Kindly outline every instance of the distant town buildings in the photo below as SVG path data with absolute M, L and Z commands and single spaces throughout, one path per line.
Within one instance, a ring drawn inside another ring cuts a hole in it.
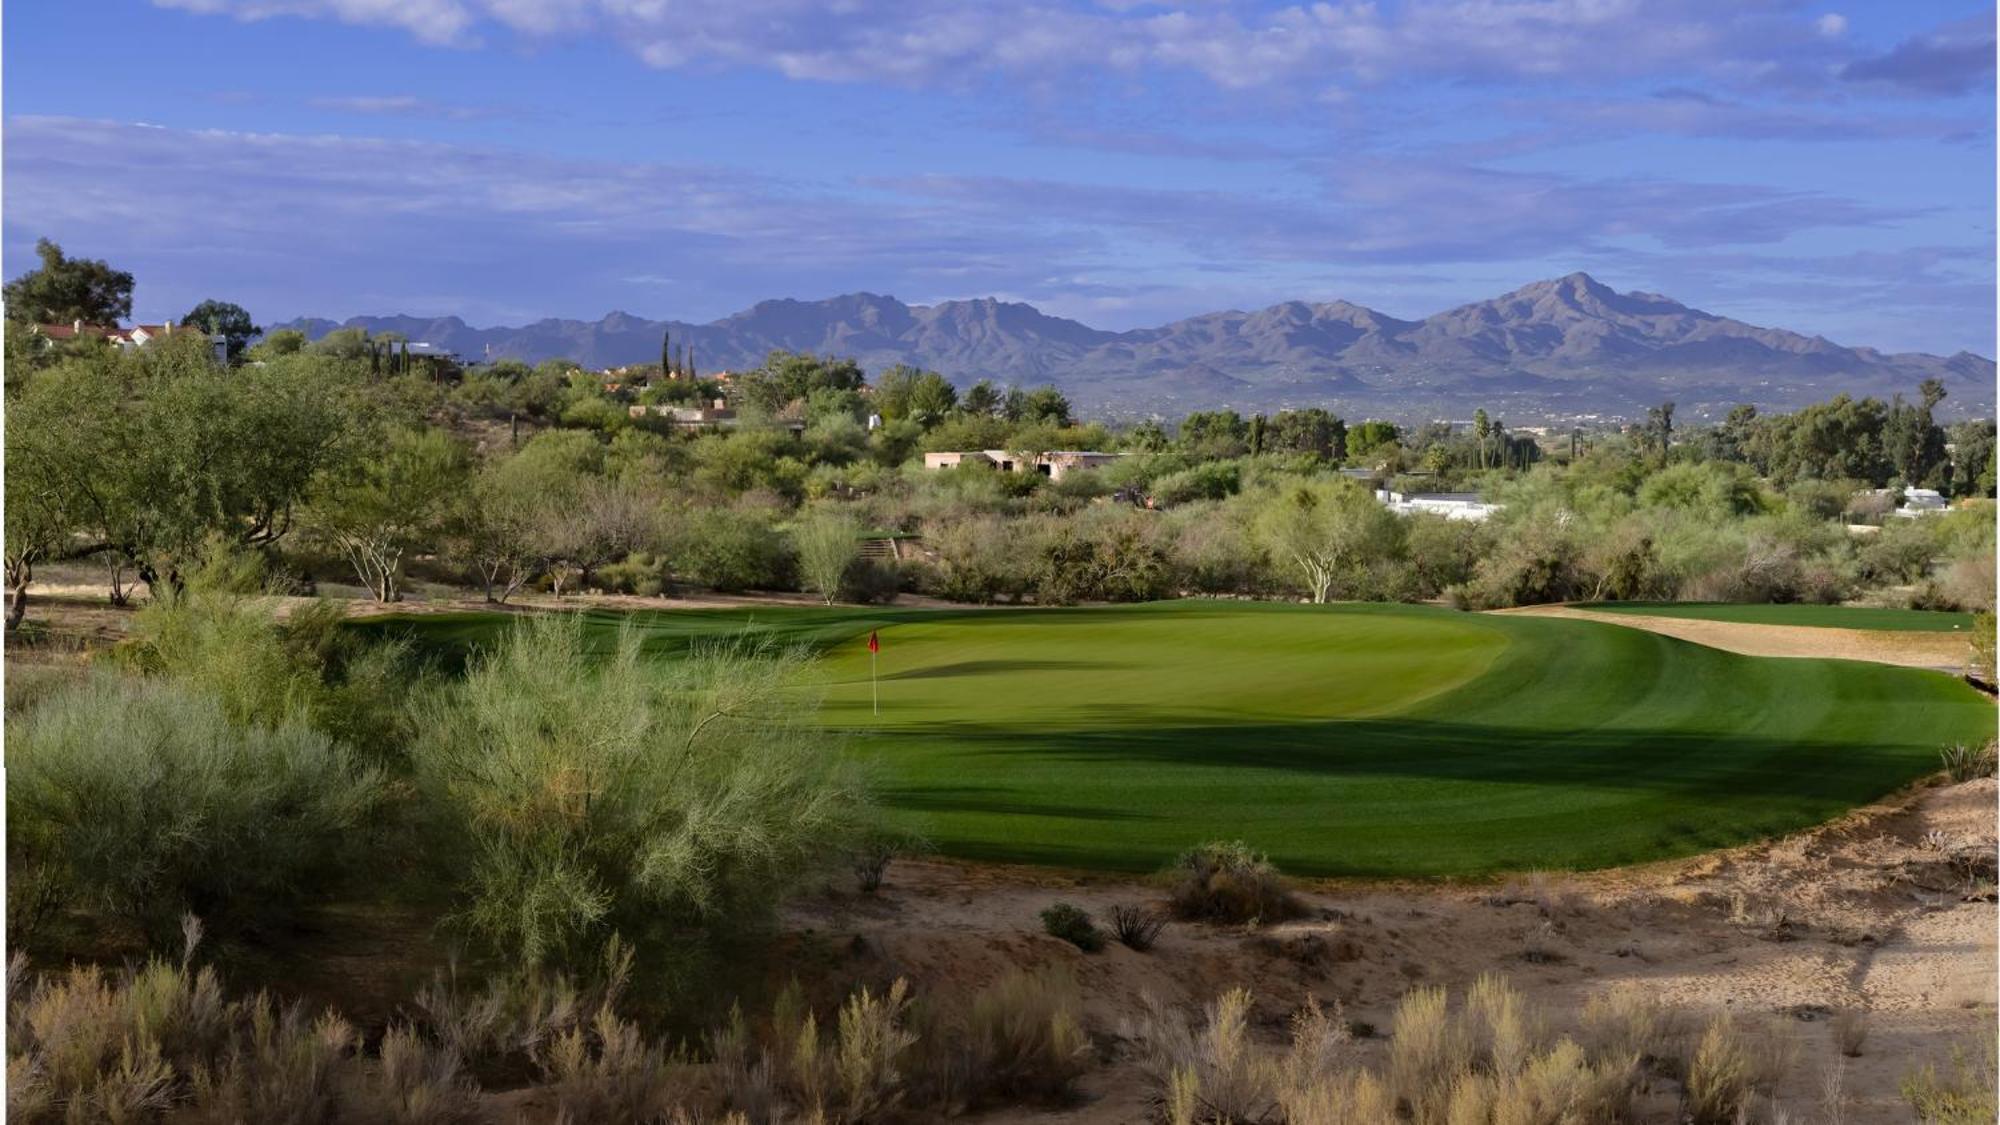
M 128 327 L 91 325 L 79 320 L 66 324 L 43 324 L 34 326 L 33 331 L 51 342 L 93 338 L 102 339 L 124 350 L 138 349 L 153 341 L 174 335 L 201 334 L 198 329 L 175 325 L 171 320 L 151 325 L 139 324 Z M 219 361 L 227 358 L 227 338 L 221 335 L 207 336 L 214 347 Z

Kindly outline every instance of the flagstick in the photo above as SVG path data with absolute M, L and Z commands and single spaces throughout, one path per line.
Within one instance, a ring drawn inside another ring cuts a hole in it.
M 873 713 L 879 717 L 879 684 L 876 675 L 877 652 L 871 648 L 871 691 L 873 703 Z

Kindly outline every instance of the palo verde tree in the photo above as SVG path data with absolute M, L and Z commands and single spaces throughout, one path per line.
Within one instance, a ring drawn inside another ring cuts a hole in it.
M 850 515 L 837 511 L 822 511 L 803 518 L 793 529 L 792 536 L 801 579 L 806 587 L 823 598 L 825 604 L 832 605 L 840 593 L 848 571 L 860 557 L 860 526 Z
M 706 647 L 669 662 L 646 657 L 637 631 L 623 630 L 608 656 L 586 640 L 581 615 L 558 615 L 529 621 L 420 712 L 411 756 L 417 778 L 444 830 L 462 923 L 478 938 L 521 964 L 578 964 L 615 932 L 636 942 L 642 953 L 673 940 L 697 939 L 770 913 L 782 894 L 843 857 L 873 823 L 872 807 L 859 770 L 817 720 L 805 652 L 736 647 Z
M 439 545 L 470 479 L 470 461 L 465 447 L 439 430 L 398 430 L 390 432 L 381 446 L 334 469 L 316 482 L 309 515 L 314 536 L 330 544 L 346 559 L 375 601 L 387 603 L 401 600 L 404 562 L 412 553 Z
M 109 325 L 131 315 L 134 278 L 129 272 L 115 270 L 104 260 L 68 258 L 58 244 L 46 238 L 37 241 L 36 251 L 40 266 L 8 282 L 0 293 L 9 322 Z
M 1337 478 L 1296 482 L 1280 488 L 1265 500 L 1255 522 L 1256 534 L 1271 554 L 1301 576 L 1314 602 L 1325 604 L 1338 581 L 1359 578 L 1373 562 L 1394 556 L 1404 530 L 1398 518 L 1352 481 Z

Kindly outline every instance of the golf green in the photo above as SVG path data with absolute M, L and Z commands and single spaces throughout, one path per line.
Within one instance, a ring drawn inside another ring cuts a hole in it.
M 1812 825 L 1937 768 L 1940 747 L 1992 737 L 1996 712 L 1976 691 L 1942 674 L 1841 661 L 1757 659 L 1599 622 L 1389 606 L 1310 606 L 1187 601 L 1112 608 L 970 611 L 777 609 L 629 615 L 662 658 L 701 638 L 760 629 L 822 649 L 825 722 L 852 733 L 854 751 L 876 762 L 883 799 L 895 821 L 951 856 L 1107 870 L 1149 871 L 1202 839 L 1244 839 L 1296 874 L 1436 877 L 1535 868 L 1593 868 L 1689 854 Z M 493 639 L 509 619 L 500 614 L 376 622 L 448 656 Z M 865 639 L 871 629 L 882 640 L 874 683 Z M 590 626 L 608 638 L 619 616 L 591 613 Z
M 1754 604 L 1647 602 L 1584 602 L 1575 608 L 1601 613 L 1685 618 L 1750 624 L 1840 628 L 1874 631 L 1937 632 L 1970 632 L 1974 625 L 1973 613 L 1905 609 L 1802 604 Z

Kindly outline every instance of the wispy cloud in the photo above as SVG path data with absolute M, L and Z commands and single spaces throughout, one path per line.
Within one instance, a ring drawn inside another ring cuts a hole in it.
M 597 315 L 610 307 L 704 319 L 771 296 L 816 297 L 865 287 L 915 301 L 999 293 L 1119 328 L 1217 308 L 1342 295 L 1369 302 L 1396 293 L 1398 314 L 1416 314 L 1529 279 L 1547 263 L 1604 270 L 1628 284 L 1668 291 L 1678 277 L 1719 288 L 1725 262 L 1744 263 L 1741 276 L 1783 279 L 1770 321 L 1813 327 L 1814 318 L 1781 314 L 1790 293 L 1838 292 L 1841 305 L 1872 293 L 1878 309 L 1948 310 L 1965 325 L 1991 325 L 1991 268 L 1941 247 L 1897 258 L 1812 259 L 1785 249 L 1804 230 L 1890 228 L 1910 213 L 1837 196 L 1736 183 L 1512 171 L 1436 159 L 1357 157 L 1307 166 L 1316 175 L 1288 192 L 1104 185 L 1049 178 L 934 175 L 858 182 L 786 180 L 709 165 L 567 160 L 516 151 L 349 136 L 178 130 L 72 118 L 14 117 L 5 128 L 7 249 L 18 252 L 46 233 L 79 252 L 112 257 L 141 276 L 140 305 L 170 316 L 202 298 L 282 294 L 279 305 L 251 305 L 259 317 L 387 311 L 491 319 L 538 315 Z
M 1915 57 L 1870 62 L 1846 41 L 1844 21 L 1779 0 L 1718 4 L 1689 0 L 1415 0 L 1397 5 L 1351 0 L 1265 6 L 1239 2 L 1139 4 L 1067 3 L 1056 0 L 852 0 L 833 6 L 810 0 L 740 0 L 727 4 L 674 4 L 628 0 L 154 0 L 164 6 L 249 20 L 297 17 L 401 28 L 427 44 L 470 45 L 497 34 L 527 37 L 590 36 L 617 41 L 655 67 L 741 66 L 818 81 L 953 84 L 982 76 L 1045 77 L 1078 71 L 1142 74 L 1165 71 L 1194 74 L 1225 90 L 1378 85 L 1443 77 L 1457 82 L 1614 79 L 1689 72 L 1766 87 L 1825 79 L 1844 63 L 1862 75 L 1887 67 L 1884 77 L 1915 72 Z M 1938 93 L 1962 89 L 1931 81 Z
M 1909 95 L 1955 95 L 1991 88 L 1994 79 L 1996 41 L 1992 16 L 1984 18 L 1957 22 L 1929 33 L 1905 40 L 1885 53 L 1852 61 L 1841 69 L 1841 77 L 1851 82 L 1889 86 Z
M 418 118 L 452 121 L 468 121 L 521 116 L 521 111 L 498 106 L 481 106 L 443 102 L 411 95 L 346 95 L 308 98 L 307 104 L 313 108 L 337 112 L 362 115 Z

